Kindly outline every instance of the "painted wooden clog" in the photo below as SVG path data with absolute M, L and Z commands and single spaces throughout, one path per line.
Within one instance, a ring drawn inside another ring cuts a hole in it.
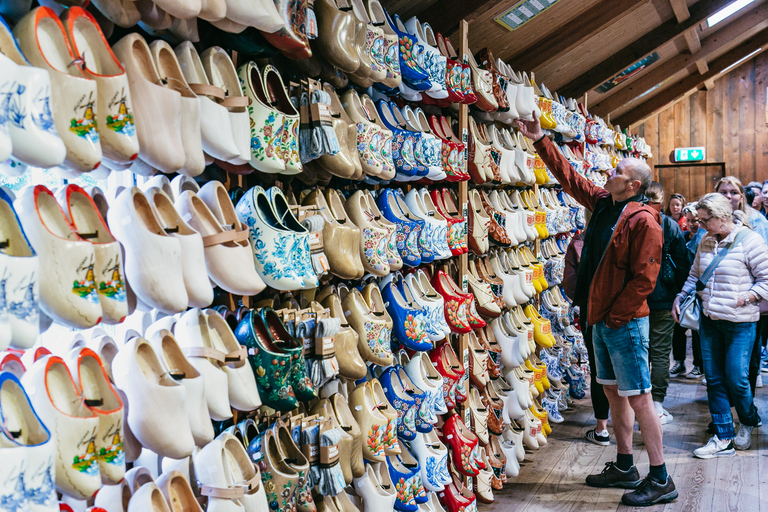
M 97 106 L 100 140 L 104 157 L 119 163 L 127 163 L 138 157 L 139 143 L 136 133 L 132 102 L 125 70 L 113 53 L 95 18 L 87 11 L 80 7 L 72 7 L 62 14 L 63 24 L 74 55 L 82 60 L 81 68 L 84 76 L 95 81 L 97 88 Z
M 24 231 L 38 254 L 40 262 L 40 308 L 50 317 L 64 324 L 80 328 L 90 328 L 101 320 L 102 310 L 97 289 L 96 270 L 96 260 L 93 244 L 79 236 L 62 211 L 51 191 L 43 185 L 26 188 L 16 201 L 15 205 L 20 214 Z
M 54 459 L 56 487 L 58 491 L 78 499 L 90 498 L 102 485 L 99 468 L 99 452 L 96 446 L 99 429 L 99 418 L 85 404 L 65 362 L 58 356 L 46 355 L 37 360 L 21 379 L 39 416 L 49 427 L 56 450 Z
M 51 82 L 52 104 L 53 119 L 57 130 L 67 149 L 66 164 L 76 172 L 88 172 L 100 165 L 102 157 L 98 121 L 101 117 L 98 108 L 98 95 L 96 82 L 85 75 L 80 66 L 71 66 L 77 59 L 67 38 L 64 27 L 54 11 L 46 7 L 38 7 L 28 14 L 14 27 L 14 32 L 24 53 L 33 65 L 49 70 Z

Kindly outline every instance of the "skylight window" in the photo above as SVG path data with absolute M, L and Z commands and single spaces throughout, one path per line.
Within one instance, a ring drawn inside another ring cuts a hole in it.
M 731 65 L 722 71 L 721 73 L 724 74 L 740 65 L 741 64 L 745 62 L 762 51 L 762 48 L 758 48 L 758 49 L 752 52 L 746 56 Z
M 730 4 L 706 19 L 708 27 L 712 27 L 748 5 L 754 2 L 754 0 L 737 0 Z

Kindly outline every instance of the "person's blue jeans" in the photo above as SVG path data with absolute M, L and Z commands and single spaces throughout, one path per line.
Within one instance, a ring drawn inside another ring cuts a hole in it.
M 755 341 L 756 323 L 736 323 L 723 320 L 714 320 L 703 314 L 700 332 L 702 359 L 706 379 L 709 408 L 718 438 L 723 439 L 731 439 L 735 437 L 731 404 L 736 408 L 740 423 L 749 426 L 757 426 L 760 420 L 748 379 L 750 361 Z

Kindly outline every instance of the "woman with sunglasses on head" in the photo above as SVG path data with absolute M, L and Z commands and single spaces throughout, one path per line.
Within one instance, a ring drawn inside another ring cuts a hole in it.
M 673 303 L 673 315 L 679 322 L 681 302 L 690 294 L 698 292 L 701 299 L 701 325 L 700 330 L 702 358 L 707 384 L 708 403 L 714 426 L 715 434 L 706 445 L 693 451 L 699 459 L 733 455 L 736 449 L 745 450 L 751 447 L 751 431 L 761 423 L 748 380 L 748 369 L 753 350 L 757 321 L 760 315 L 758 301 L 768 299 L 768 246 L 762 238 L 748 226 L 744 212 L 733 209 L 729 200 L 719 193 L 711 193 L 703 197 L 696 205 L 700 227 L 707 230 L 707 236 L 701 241 L 688 278 L 682 290 Z M 740 423 L 738 433 L 734 432 L 731 399 L 736 409 Z M 704 284 L 698 284 L 703 275 Z M 716 265 L 707 270 L 714 261 Z

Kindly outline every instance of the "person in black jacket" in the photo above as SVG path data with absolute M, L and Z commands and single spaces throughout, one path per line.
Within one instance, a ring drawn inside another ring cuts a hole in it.
M 654 290 L 647 299 L 650 310 L 649 323 L 649 360 L 651 368 L 651 381 L 653 402 L 662 424 L 670 423 L 674 418 L 663 407 L 670 377 L 670 361 L 675 323 L 670 308 L 676 296 L 681 290 L 689 271 L 689 262 L 685 238 L 679 224 L 668 216 L 661 214 L 664 242 L 662 253 L 662 263 Z M 645 192 L 649 206 L 661 211 L 664 195 L 663 189 L 659 183 L 653 181 Z

